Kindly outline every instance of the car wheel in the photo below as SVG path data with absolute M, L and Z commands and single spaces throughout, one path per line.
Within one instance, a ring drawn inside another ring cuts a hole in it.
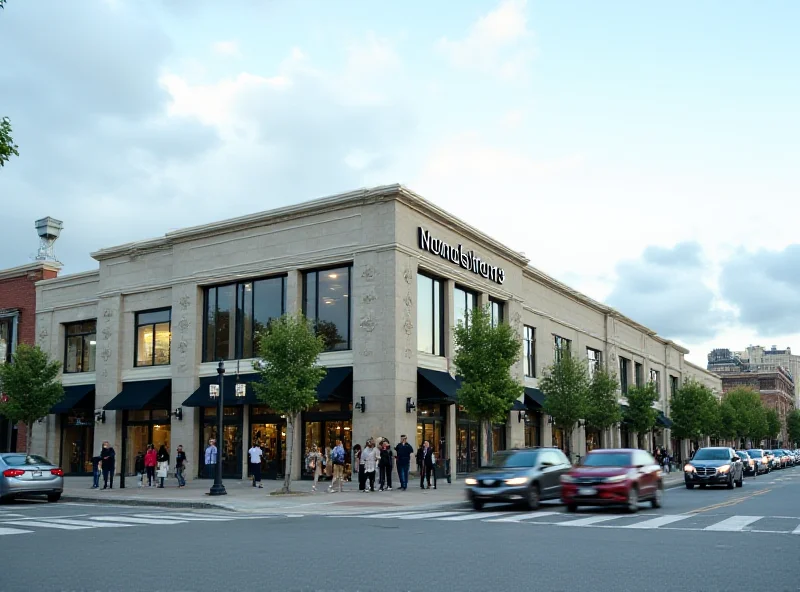
M 484 506 L 484 502 L 480 500 L 473 500 L 472 503 L 473 508 L 478 511 L 482 510 Z
M 731 475 L 730 473 L 728 482 L 725 486 L 729 489 L 733 489 L 735 485 L 734 478 L 732 474 Z
M 629 490 L 627 503 L 626 506 L 627 510 L 631 513 L 635 513 L 638 511 L 639 497 L 637 488 L 635 486 L 631 486 Z
M 686 489 L 692 490 L 693 488 L 694 490 L 695 485 L 690 483 L 685 483 Z
M 540 506 L 540 492 L 538 483 L 533 483 L 530 488 L 528 494 L 527 505 L 530 510 L 537 510 Z
M 58 502 L 60 499 L 62 494 L 60 493 L 55 493 L 51 494 L 48 494 L 47 497 L 48 502 Z
M 652 508 L 657 509 L 662 507 L 663 503 L 663 485 L 659 484 L 654 495 L 653 499 L 651 500 L 651 504 Z
M 566 511 L 569 513 L 573 513 L 577 511 L 578 506 L 575 504 L 567 504 L 566 507 Z

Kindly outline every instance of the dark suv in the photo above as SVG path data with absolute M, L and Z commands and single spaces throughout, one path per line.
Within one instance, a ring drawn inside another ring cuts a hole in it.
M 702 487 L 709 485 L 726 485 L 730 490 L 735 486 L 739 487 L 743 485 L 744 466 L 742 460 L 732 448 L 726 447 L 710 447 L 699 449 L 694 456 L 684 467 L 685 484 L 687 489 L 693 489 L 696 484 Z
M 562 451 L 556 448 L 525 448 L 498 452 L 494 455 L 491 465 L 465 479 L 468 499 L 476 510 L 481 510 L 486 502 L 522 503 L 532 510 L 538 509 L 540 500 L 560 498 L 560 477 L 571 468 L 571 463 Z

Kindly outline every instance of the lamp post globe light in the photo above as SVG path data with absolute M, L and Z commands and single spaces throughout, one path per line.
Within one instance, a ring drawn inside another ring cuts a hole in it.
M 223 380 L 225 372 L 224 362 L 220 360 L 217 368 L 218 376 L 218 385 L 210 385 L 209 395 L 213 398 L 216 393 L 217 401 L 217 417 L 218 421 L 217 432 L 217 444 L 216 467 L 214 483 L 209 491 L 209 495 L 213 496 L 226 495 L 227 493 L 222 481 L 222 446 L 223 424 L 224 402 L 224 387 Z

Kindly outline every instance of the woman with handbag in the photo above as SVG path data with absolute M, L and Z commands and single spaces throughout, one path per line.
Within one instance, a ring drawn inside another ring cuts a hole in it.
M 157 456 L 158 466 L 157 475 L 159 482 L 158 488 L 164 488 L 164 483 L 167 476 L 169 461 L 169 454 L 165 446 L 161 444 Z
M 155 471 L 157 463 L 157 453 L 153 444 L 148 444 L 145 456 L 145 466 L 148 482 L 148 487 L 154 487 L 156 479 L 155 475 Z
M 319 478 L 322 473 L 322 465 L 323 457 L 316 445 L 313 445 L 308 458 L 308 468 L 313 472 L 313 480 L 312 491 L 316 491 Z

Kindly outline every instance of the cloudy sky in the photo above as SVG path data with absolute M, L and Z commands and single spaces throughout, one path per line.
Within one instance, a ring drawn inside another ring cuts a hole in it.
M 56 250 L 68 273 L 93 268 L 90 251 L 178 228 L 262 210 L 368 185 L 401 182 L 527 256 L 533 265 L 693 349 L 690 359 L 702 365 L 711 346 L 742 348 L 751 343 L 800 347 L 800 38 L 800 4 L 793 0 L 644 3 L 638 2 L 487 0 L 376 2 L 372 0 L 78 0 L 9 0 L 0 17 L 3 63 L 0 69 L 0 116 L 10 116 L 21 155 L 0 170 L 1 269 L 27 262 L 37 249 L 33 220 L 50 214 L 66 223 Z

